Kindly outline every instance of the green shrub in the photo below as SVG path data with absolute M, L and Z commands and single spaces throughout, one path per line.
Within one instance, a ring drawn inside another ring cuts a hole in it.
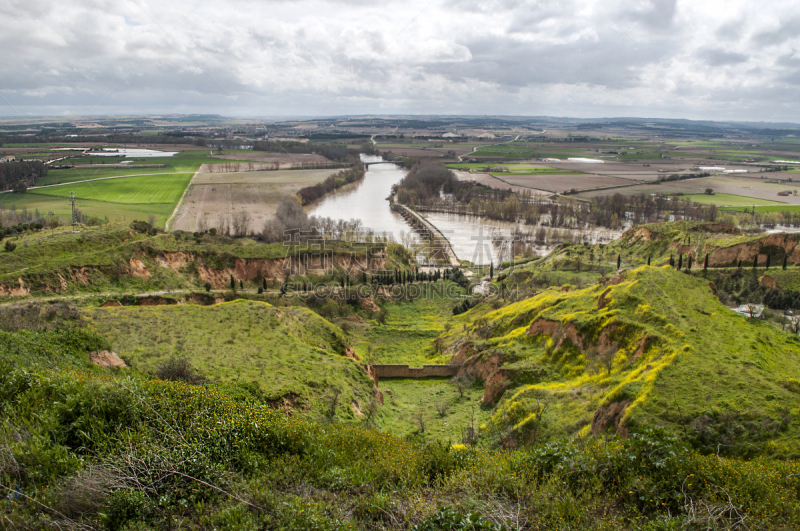
M 116 531 L 122 529 L 131 522 L 140 521 L 144 521 L 154 512 L 154 504 L 143 492 L 127 489 L 121 489 L 111 493 L 106 500 L 100 518 L 103 522 L 106 528 L 112 531 Z
M 461 513 L 452 508 L 443 508 L 435 515 L 424 522 L 411 528 L 415 531 L 456 531 L 460 530 L 471 531 L 505 531 L 506 527 L 500 524 L 494 523 L 484 518 L 481 514 L 474 512 L 466 514 Z

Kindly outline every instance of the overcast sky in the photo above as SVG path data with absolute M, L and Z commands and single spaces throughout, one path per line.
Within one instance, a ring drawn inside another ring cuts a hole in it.
M 281 1 L 213 0 L 0 0 L 0 116 L 168 113 L 213 113 L 245 117 L 302 115 L 310 117 L 349 114 L 488 114 L 590 117 L 625 116 L 800 122 L 800 1 L 772 0 L 599 0 L 595 1 L 319 0 Z

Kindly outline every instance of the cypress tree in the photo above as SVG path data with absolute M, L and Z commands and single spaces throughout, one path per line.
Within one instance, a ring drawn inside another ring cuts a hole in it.
M 651 264 L 651 255 L 648 256 L 647 265 L 650 266 Z
M 688 258 L 687 271 L 692 269 L 692 263 L 693 259 L 691 254 L 688 254 Z
M 618 254 L 617 263 L 617 270 L 619 270 L 621 266 L 621 256 L 622 255 Z
M 758 265 L 758 255 L 756 255 L 754 259 L 753 265 L 753 269 L 756 269 Z
M 770 258 L 771 258 L 769 254 L 767 254 L 766 267 L 767 271 L 769 269 L 770 265 Z
M 683 265 L 682 253 L 679 254 L 678 270 L 681 270 Z
M 783 263 L 783 267 L 782 265 L 783 270 L 786 270 L 787 268 L 788 255 L 785 254 L 784 256 Z
M 231 290 L 235 290 L 235 281 L 232 275 L 230 277 L 230 286 Z
M 675 265 L 675 263 L 673 255 L 671 253 L 670 257 L 669 262 L 670 267 L 674 267 Z
M 738 266 L 737 266 L 740 270 L 742 265 L 742 260 L 740 259 L 738 262 Z
M 708 252 L 705 256 L 704 263 L 704 270 L 707 270 L 708 268 L 709 257 Z
M 493 262 L 490 262 L 490 279 L 494 278 L 493 277 Z
M 267 289 L 267 282 L 265 277 L 261 280 L 263 280 L 262 284 L 262 288 L 265 290 Z
M 243 289 L 243 281 L 241 280 L 240 279 L 239 284 L 240 289 Z

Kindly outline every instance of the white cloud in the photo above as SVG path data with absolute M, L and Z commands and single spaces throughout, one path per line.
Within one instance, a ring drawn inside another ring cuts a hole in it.
M 697 2 L 686 0 L 535 1 L 414 0 L 377 3 L 364 0 L 297 1 L 203 0 L 174 1 L 112 0 L 5 0 L 0 19 L 0 90 L 11 104 L 24 113 L 88 112 L 108 95 L 94 113 L 201 112 L 258 116 L 391 112 L 579 115 L 584 116 L 634 115 L 769 120 L 779 111 L 781 120 L 800 121 L 800 104 L 790 100 L 800 88 L 800 1 L 752 0 Z M 14 111 L 0 100 L 0 114 L 13 115 Z

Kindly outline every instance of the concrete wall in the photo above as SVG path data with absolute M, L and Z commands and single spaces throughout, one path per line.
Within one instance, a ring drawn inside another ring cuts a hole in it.
M 372 365 L 375 375 L 379 378 L 415 378 L 438 377 L 451 377 L 457 374 L 459 367 L 458 365 L 426 365 L 422 367 L 410 367 L 407 365 Z

